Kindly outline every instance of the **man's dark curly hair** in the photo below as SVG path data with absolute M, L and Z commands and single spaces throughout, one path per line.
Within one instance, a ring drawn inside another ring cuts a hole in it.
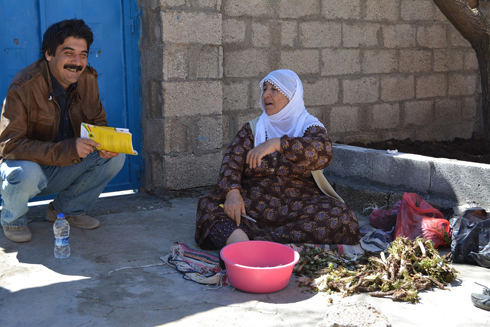
M 91 30 L 85 23 L 82 19 L 69 19 L 71 20 L 66 20 L 55 23 L 48 28 L 43 35 L 42 48 L 41 50 L 44 55 L 47 50 L 48 55 L 55 55 L 58 46 L 64 43 L 65 39 L 71 36 L 78 39 L 85 39 L 87 43 L 87 50 L 89 50 L 91 45 L 93 42 L 93 34 Z

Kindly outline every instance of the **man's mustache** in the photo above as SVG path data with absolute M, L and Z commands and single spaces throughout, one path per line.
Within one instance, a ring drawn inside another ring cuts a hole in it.
M 75 69 L 77 71 L 81 71 L 83 68 L 83 66 L 71 65 L 65 65 L 64 68 L 67 69 Z

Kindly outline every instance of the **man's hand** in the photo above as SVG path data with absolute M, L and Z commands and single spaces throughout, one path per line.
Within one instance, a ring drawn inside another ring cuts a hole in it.
M 260 144 L 247 153 L 246 162 L 250 168 L 255 168 L 261 166 L 261 160 L 264 156 L 275 152 L 280 150 L 280 138 L 273 138 L 267 141 Z
M 245 205 L 242 197 L 239 190 L 233 189 L 227 193 L 226 198 L 224 205 L 224 211 L 230 218 L 236 222 L 237 226 L 239 226 L 241 221 L 241 214 L 246 214 Z
M 100 144 L 92 140 L 88 139 L 81 138 L 77 138 L 76 141 L 76 145 L 78 154 L 80 158 L 84 158 L 94 151 L 96 149 L 93 147 L 100 147 Z M 99 152 L 99 156 L 103 159 L 110 159 L 114 157 L 117 157 L 119 153 L 107 151 L 105 150 L 100 150 Z
M 95 150 L 94 146 L 95 147 L 101 146 L 98 143 L 92 140 L 88 139 L 81 138 L 77 138 L 76 141 L 76 146 L 78 154 L 80 158 L 84 158 L 86 157 Z
M 116 152 L 112 152 L 104 150 L 101 149 L 99 152 L 99 156 L 103 159 L 110 159 L 119 155 L 120 154 Z

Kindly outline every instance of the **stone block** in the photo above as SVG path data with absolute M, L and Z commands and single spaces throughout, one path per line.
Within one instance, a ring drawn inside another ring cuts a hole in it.
M 191 152 L 190 136 L 193 120 L 189 117 L 177 117 L 173 118 L 165 118 L 162 128 L 159 130 L 152 130 L 150 135 L 152 141 L 146 143 L 154 152 L 158 152 L 165 154 L 187 152 Z M 157 135 L 161 135 L 163 132 L 164 146 L 160 146 L 154 141 L 158 139 Z
M 341 75 L 346 75 L 357 74 L 361 72 L 361 68 L 360 49 L 325 49 L 321 51 L 322 59 L 322 67 L 321 72 L 322 76 Z
M 479 64 L 476 55 L 475 51 L 472 49 L 467 49 L 464 53 L 464 69 L 468 71 L 478 71 L 479 69 Z
M 328 131 L 331 133 L 342 133 L 358 131 L 362 129 L 362 125 L 361 112 L 360 108 L 356 107 L 346 106 L 340 107 L 332 107 L 329 113 L 328 121 L 329 121 Z
M 293 47 L 298 37 L 298 22 L 296 21 L 282 21 L 280 22 L 281 32 L 281 45 Z
M 189 67 L 189 50 L 187 45 L 170 45 L 167 47 L 165 47 L 163 57 L 164 65 L 163 76 L 165 81 L 172 79 L 187 79 L 189 74 L 188 75 Z
M 299 18 L 307 16 L 318 16 L 321 9 L 319 0 L 303 0 L 299 1 L 283 0 L 277 0 L 276 3 L 277 12 L 280 18 Z
M 475 96 L 470 96 L 462 99 L 462 118 L 472 118 L 476 117 L 477 113 L 478 103 L 476 100 Z
M 222 39 L 224 44 L 229 43 L 241 43 L 245 41 L 246 35 L 246 24 L 244 21 L 235 19 L 224 19 L 222 29 L 223 27 L 223 32 Z
M 434 57 L 434 71 L 439 72 L 455 71 L 463 69 L 464 62 L 463 58 L 464 50 L 451 48 L 449 49 L 433 49 Z
M 374 155 L 372 150 L 364 148 L 340 144 L 333 144 L 333 159 L 330 165 L 325 168 L 324 171 L 327 176 L 333 174 L 343 178 L 347 178 L 355 176 L 362 176 L 369 180 L 372 176 L 372 170 Z
M 256 23 L 252 23 L 252 43 L 253 47 L 268 47 L 272 44 L 272 39 L 271 26 L 270 26 L 266 24 Z
M 144 10 L 144 18 L 141 23 L 142 34 L 141 43 L 143 48 L 153 46 L 158 43 L 158 44 L 162 44 L 162 38 L 161 34 L 162 32 L 161 28 L 162 24 L 161 19 L 161 13 L 159 10 L 151 11 Z
M 343 38 L 342 43 L 344 47 L 352 48 L 365 47 L 373 47 L 378 46 L 378 34 L 381 28 L 379 24 L 369 23 L 343 23 Z
M 434 171 L 431 177 L 431 191 L 445 198 L 461 203 L 473 203 L 477 204 L 484 203 L 488 203 L 488 191 L 490 184 L 490 166 L 486 164 L 482 164 L 445 159 L 434 159 L 433 162 Z
M 273 14 L 273 10 L 270 2 L 261 0 L 248 0 L 246 1 L 234 0 L 232 1 L 224 1 L 223 9 L 225 14 L 229 16 L 239 17 L 240 16 L 265 17 L 269 17 Z
M 224 59 L 224 73 L 226 77 L 255 77 L 264 76 L 272 70 L 269 61 L 269 53 L 267 50 L 257 49 L 245 49 L 243 50 L 236 50 L 234 51 L 228 50 Z
M 164 117 L 201 115 L 214 114 L 221 114 L 222 110 L 222 87 L 220 81 L 197 81 L 193 82 L 168 82 L 164 83 Z
M 150 160 L 146 160 L 147 166 L 145 170 L 145 176 L 147 180 L 145 184 L 149 185 L 152 188 L 165 187 L 165 171 L 163 168 L 163 159 L 161 155 L 157 153 L 150 153 L 148 156 Z
M 223 137 L 223 125 L 221 115 L 217 116 L 198 117 L 197 128 L 193 134 L 193 144 L 195 144 L 195 154 L 200 154 L 204 151 L 214 150 L 221 149 Z
M 262 90 L 262 86 L 258 84 L 266 75 L 265 73 L 264 75 L 260 77 L 260 80 L 255 80 L 251 81 L 251 97 L 249 101 L 250 104 L 253 109 L 257 109 L 262 110 L 260 104 L 260 99 Z
M 348 133 L 344 133 L 332 134 L 330 135 L 334 141 L 334 142 L 339 141 L 346 144 L 354 142 L 368 143 L 371 142 L 379 141 L 380 139 L 380 134 L 378 131 L 374 132 L 367 131 L 363 130 L 359 130 L 357 131 Z
M 370 0 L 365 2 L 366 7 L 365 12 L 365 19 L 375 21 L 397 21 L 399 18 L 399 10 L 400 6 L 399 1 L 387 0 Z
M 222 19 L 221 14 L 213 13 L 194 12 L 174 11 L 166 11 L 161 13 L 163 37 L 163 41 L 166 42 L 184 44 L 194 44 L 192 43 L 204 44 L 221 45 L 222 33 Z
M 405 108 L 404 112 L 405 120 L 405 124 L 409 126 L 412 125 L 418 126 L 422 125 L 426 125 L 433 121 L 434 121 L 434 102 L 431 100 L 426 100 L 422 101 L 409 101 L 405 103 Z
M 193 5 L 193 7 L 201 8 L 206 9 L 220 10 L 222 0 L 194 0 Z
M 304 74 L 318 74 L 320 71 L 320 65 L 319 60 L 320 54 L 320 50 L 286 50 L 281 52 L 280 61 L 280 67 L 290 69 L 294 71 L 299 75 Z
M 377 104 L 373 105 L 372 112 L 372 120 L 371 129 L 384 129 L 395 128 L 400 125 L 400 105 L 397 103 L 385 103 L 381 104 Z
M 425 98 L 441 96 L 446 96 L 446 79 L 444 74 L 431 74 L 416 78 L 416 98 Z
M 143 76 L 147 79 L 154 80 L 162 80 L 162 73 L 164 69 L 163 48 L 164 47 L 156 46 L 154 48 L 146 49 L 141 53 L 141 60 L 142 68 L 141 66 L 142 78 Z
M 446 24 L 433 24 L 431 25 L 423 25 L 417 27 L 417 44 L 422 47 L 430 48 L 434 49 L 435 48 L 447 48 Z
M 305 106 L 329 105 L 337 103 L 339 99 L 339 81 L 335 78 L 331 78 L 329 79 L 325 79 L 317 80 L 313 82 L 303 81 L 304 96 Z
M 423 156 L 402 153 L 395 155 L 388 154 L 384 151 L 379 150 L 375 160 L 376 164 L 372 166 L 372 181 L 380 183 L 384 185 L 388 185 L 401 188 L 408 192 L 413 191 L 411 192 L 424 193 L 430 188 L 431 167 L 430 163 L 425 160 Z M 417 174 L 412 174 L 413 170 L 417 172 Z
M 244 110 L 249 108 L 248 100 L 249 100 L 249 81 L 240 81 L 238 82 L 234 82 L 228 83 L 223 85 L 223 112 L 229 111 Z
M 233 127 L 233 118 L 229 115 L 224 114 L 223 116 L 222 114 L 223 132 L 223 136 L 222 147 L 226 147 L 231 144 L 231 143 L 233 139 L 236 134 L 236 128 Z
M 163 118 L 163 91 L 162 82 L 160 81 L 151 81 L 150 87 L 151 91 L 150 97 L 146 97 L 150 99 L 151 99 L 150 106 L 149 104 L 150 117 L 152 118 L 156 118 L 158 119 Z M 142 98 L 145 99 L 145 97 Z
M 299 40 L 301 45 L 306 48 L 338 47 L 342 46 L 341 45 L 342 36 L 341 23 L 331 22 L 311 21 L 313 22 L 305 22 L 299 24 Z
M 221 47 L 217 46 L 204 46 L 199 49 L 198 58 L 197 74 L 197 78 L 201 78 L 218 79 L 222 77 L 222 64 L 223 52 Z
M 450 41 L 450 45 L 453 47 L 471 47 L 469 41 L 464 38 L 461 34 L 452 24 L 448 23 L 448 27 L 447 27 L 449 34 Z M 446 21 L 447 23 L 447 18 Z
M 236 117 L 236 129 L 235 133 L 239 131 L 245 123 L 246 123 L 253 119 L 262 114 L 262 111 L 254 110 L 249 110 L 251 111 L 247 111 L 240 114 Z
M 474 74 L 462 74 L 457 73 L 449 75 L 448 80 L 449 84 L 448 91 L 448 95 L 470 95 L 475 94 L 476 90 L 477 82 L 477 76 Z
M 391 324 L 386 316 L 380 312 L 380 310 L 367 302 L 358 302 L 354 303 L 349 303 L 338 306 L 329 305 L 325 309 L 325 315 L 322 321 L 316 326 L 320 327 L 341 326 L 353 326 L 358 325 L 360 321 L 367 326 L 390 327 Z
M 145 150 L 150 152 L 161 153 L 166 147 L 165 143 L 166 139 L 164 134 L 165 128 L 165 119 L 147 119 L 143 121 L 144 126 L 143 131 L 145 142 Z
M 318 106 L 317 107 L 307 106 L 307 110 L 309 114 L 313 115 L 315 117 L 325 126 L 327 126 L 326 121 L 324 118 L 324 115 L 325 111 L 324 107 Z
M 388 25 L 383 25 L 382 27 L 383 43 L 386 48 L 413 48 L 416 44 L 416 27 L 410 24 L 390 24 Z
M 158 5 L 158 7 L 166 8 L 173 7 L 177 7 L 185 5 L 186 1 L 187 0 L 157 0 L 156 2 L 155 0 L 156 7 L 151 9 L 156 9 Z
M 430 124 L 421 127 L 415 130 L 415 139 L 417 140 L 424 141 L 428 141 L 445 140 L 450 139 L 445 135 L 449 135 L 448 131 L 446 126 L 438 125 L 437 126 L 433 125 L 433 122 L 429 122 Z
M 461 99 L 456 99 L 446 98 L 444 99 L 437 99 L 435 102 L 435 121 L 439 124 L 443 124 L 451 122 L 460 121 L 461 119 Z
M 478 127 L 480 121 L 476 121 L 473 119 L 468 120 L 461 120 L 452 124 L 447 124 L 447 130 L 450 131 L 450 135 L 446 136 L 446 140 L 451 140 L 455 138 L 470 139 L 472 138 L 474 132 L 481 133 Z
M 220 46 L 218 49 L 218 78 L 223 78 L 223 62 L 224 54 L 223 47 Z
M 441 12 L 437 6 L 435 6 L 434 19 L 434 21 L 441 22 L 448 24 L 450 24 L 449 23 L 447 19 L 443 13 Z
M 381 101 L 394 101 L 405 100 L 414 98 L 415 93 L 414 80 L 413 75 L 394 75 L 396 76 L 381 77 Z
M 361 10 L 362 6 L 361 4 L 361 0 L 337 1 L 327 0 L 322 0 L 322 14 L 325 18 L 330 19 L 345 19 L 360 20 L 361 16 Z
M 400 51 L 399 66 L 400 71 L 404 73 L 429 72 L 432 68 L 432 54 L 431 50 L 418 50 L 406 49 Z
M 343 80 L 343 103 L 348 104 L 367 103 L 371 103 L 376 102 L 379 98 L 379 88 L 378 79 L 374 77 L 363 77 L 355 79 L 347 79 Z
M 163 158 L 163 162 L 165 173 L 165 184 L 168 190 L 179 190 L 212 185 L 216 183 L 222 159 L 222 154 L 220 150 L 212 153 L 202 154 L 198 156 L 192 154 L 180 155 L 165 155 Z
M 363 74 L 384 73 L 389 73 L 394 72 L 398 70 L 398 50 L 365 50 L 363 53 L 361 66 Z
M 386 130 L 381 130 L 377 131 L 378 135 L 379 135 L 377 139 L 374 141 L 381 140 L 388 140 L 392 139 L 403 140 L 409 138 L 413 139 L 413 133 L 412 129 L 400 128 L 396 128 L 398 129 Z
M 432 21 L 434 17 L 434 7 L 432 1 L 428 0 L 401 0 L 401 9 L 400 11 L 401 15 L 401 19 L 405 21 Z

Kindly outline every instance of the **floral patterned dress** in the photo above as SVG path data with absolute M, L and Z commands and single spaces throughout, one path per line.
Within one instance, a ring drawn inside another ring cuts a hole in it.
M 325 168 L 332 160 L 332 143 L 324 128 L 316 126 L 309 127 L 302 137 L 281 137 L 281 150 L 263 157 L 261 166 L 253 169 L 246 164 L 247 153 L 254 147 L 254 139 L 249 123 L 246 123 L 238 133 L 224 155 L 218 183 L 214 190 L 200 198 L 197 210 L 195 240 L 202 249 L 219 249 L 225 246 L 227 239 L 235 229 L 240 228 L 252 239 L 285 243 L 348 244 L 358 244 L 360 237 L 358 222 L 355 212 L 335 198 L 321 193 L 310 172 Z M 238 189 L 244 201 L 247 215 L 255 219 L 256 223 L 242 217 L 240 227 L 225 214 L 219 205 L 224 203 L 228 192 L 233 189 Z

